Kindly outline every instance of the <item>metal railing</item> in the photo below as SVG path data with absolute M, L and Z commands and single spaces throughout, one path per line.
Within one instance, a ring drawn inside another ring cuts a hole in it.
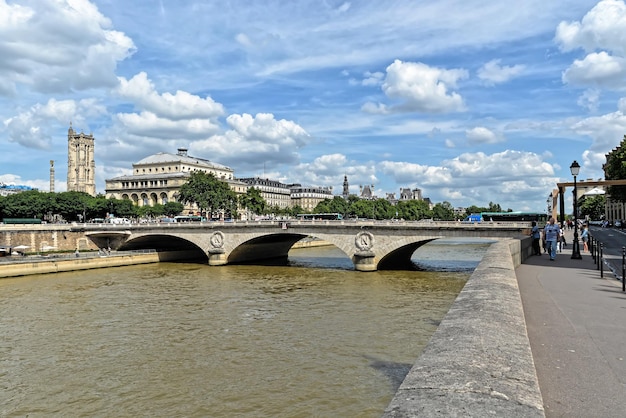
M 589 252 L 590 250 L 595 266 L 600 272 L 600 277 L 604 278 L 604 266 L 606 265 L 612 272 L 622 285 L 622 291 L 626 293 L 626 246 L 621 246 L 621 260 L 618 256 L 610 257 L 606 257 L 604 243 L 603 243 L 596 239 L 590 234 L 589 237 Z

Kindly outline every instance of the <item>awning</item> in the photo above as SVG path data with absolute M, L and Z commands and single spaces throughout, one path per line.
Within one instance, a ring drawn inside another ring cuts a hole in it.
M 586 196 L 590 196 L 603 195 L 607 192 L 599 188 L 595 187 L 582 195 Z

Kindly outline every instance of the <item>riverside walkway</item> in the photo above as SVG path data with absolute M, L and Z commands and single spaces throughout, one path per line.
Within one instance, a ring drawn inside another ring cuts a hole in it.
M 532 353 L 541 392 L 546 417 L 626 417 L 626 294 L 622 292 L 622 285 L 609 270 L 605 269 L 603 279 L 590 253 L 582 253 L 582 260 L 571 259 L 572 237 L 569 230 L 567 238 L 569 244 L 562 253 L 558 253 L 555 261 L 550 261 L 547 255 L 529 257 L 516 271 Z

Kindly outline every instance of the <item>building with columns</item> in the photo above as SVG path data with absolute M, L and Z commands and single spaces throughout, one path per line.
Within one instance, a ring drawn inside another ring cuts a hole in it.
M 87 135 L 83 133 L 78 133 L 74 131 L 70 122 L 68 133 L 68 159 L 67 182 L 67 191 L 73 191 L 84 192 L 92 196 L 96 196 L 95 175 L 95 164 L 94 153 L 95 141 L 93 134 Z
M 201 171 L 212 174 L 218 179 L 227 183 L 236 194 L 245 194 L 248 186 L 234 178 L 234 170 L 226 166 L 201 158 L 189 156 L 186 148 L 179 148 L 176 154 L 161 152 L 147 157 L 132 165 L 133 171 L 131 175 L 125 175 L 106 180 L 105 194 L 107 198 L 124 199 L 131 199 L 136 206 L 152 206 L 178 200 L 178 192 L 183 184 L 187 182 L 193 171 Z M 184 212 L 197 214 L 197 208 L 187 205 Z

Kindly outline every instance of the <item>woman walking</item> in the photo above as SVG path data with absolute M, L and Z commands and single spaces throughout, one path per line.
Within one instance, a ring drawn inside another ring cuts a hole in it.
M 583 224 L 582 229 L 581 236 L 583 243 L 583 250 L 584 252 L 588 252 L 588 244 L 589 234 L 588 229 L 586 224 Z

